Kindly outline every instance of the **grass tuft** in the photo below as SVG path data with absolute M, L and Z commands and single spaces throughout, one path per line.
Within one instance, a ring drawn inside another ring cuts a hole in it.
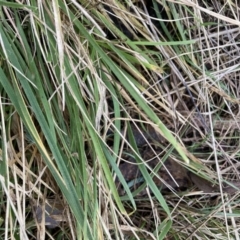
M 223 1 L 213 3 L 209 1 L 132 1 L 58 1 L 11 1 L 1 2 L 0 49 L 0 100 L 1 122 L 0 175 L 0 239 L 7 239 L 239 239 L 239 191 L 227 195 L 225 185 L 239 180 L 239 137 L 240 129 L 239 106 L 239 48 L 238 39 L 240 22 L 238 18 L 239 8 L 235 2 Z M 169 182 L 181 183 L 185 170 L 202 177 L 200 183 L 178 189 Z M 135 189 L 124 170 L 133 165 L 134 173 L 141 172 L 141 177 L 138 181 L 139 188 Z M 158 181 L 165 181 L 164 174 L 159 176 L 158 172 L 164 167 L 170 180 L 165 182 L 169 190 L 160 189 Z M 207 179 L 212 190 L 219 186 L 217 193 L 204 193 L 205 182 L 202 178 Z M 178 166 L 173 173 L 167 168 L 169 159 Z M 151 166 L 146 153 L 158 160 L 158 164 Z M 183 168 L 180 179 L 173 179 L 174 172 L 179 172 Z M 143 130 L 145 134 L 136 138 L 137 129 Z M 120 193 L 117 183 L 122 184 L 125 194 Z M 144 147 L 139 147 L 138 140 L 146 143 Z

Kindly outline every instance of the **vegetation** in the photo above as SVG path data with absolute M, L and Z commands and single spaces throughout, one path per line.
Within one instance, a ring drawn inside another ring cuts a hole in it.
M 121 1 L 34 1 L 1 1 L 0 47 L 0 109 L 1 113 L 0 210 L 0 239 L 7 239 L 239 239 L 239 193 L 226 194 L 221 186 L 224 181 L 239 180 L 239 134 L 240 130 L 239 111 L 240 98 L 239 63 L 239 8 L 235 2 L 225 1 L 154 0 L 148 1 L 129 0 Z M 145 128 L 151 126 L 162 135 L 164 140 L 154 144 L 161 149 L 161 161 L 171 158 L 189 170 L 219 186 L 219 193 L 212 194 L 202 193 L 200 187 L 195 185 L 181 191 L 172 190 L 166 193 L 160 191 L 153 177 L 156 171 L 149 171 L 134 138 L 132 128 L 134 124 Z M 147 188 L 148 195 L 140 196 L 131 190 L 119 168 L 125 153 L 133 155 L 145 180 L 140 189 Z M 120 196 L 115 183 L 116 175 L 126 190 L 126 196 Z

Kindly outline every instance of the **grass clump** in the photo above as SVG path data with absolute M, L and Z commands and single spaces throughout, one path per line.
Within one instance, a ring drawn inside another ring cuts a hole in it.
M 238 7 L 226 1 L 221 3 L 182 1 L 129 1 L 24 1 L 20 3 L 11 0 L 1 5 L 0 41 L 1 45 L 0 71 L 1 145 L 0 178 L 1 182 L 0 237 L 8 239 L 217 239 L 238 239 L 239 219 L 238 192 L 229 196 L 220 185 L 225 181 L 239 180 L 239 71 L 238 36 L 239 32 Z M 160 166 L 169 158 L 214 183 L 219 184 L 219 194 L 211 195 L 199 191 L 195 185 L 178 192 L 173 188 L 166 194 L 160 191 L 155 176 Z M 150 171 L 134 136 L 134 131 L 137 127 L 158 132 L 162 138 L 148 147 L 161 161 L 154 171 Z M 133 192 L 119 166 L 127 159 L 134 158 L 144 180 L 142 186 Z M 126 192 L 125 196 L 119 196 L 115 178 L 121 182 Z M 147 189 L 144 196 L 137 195 L 142 189 Z

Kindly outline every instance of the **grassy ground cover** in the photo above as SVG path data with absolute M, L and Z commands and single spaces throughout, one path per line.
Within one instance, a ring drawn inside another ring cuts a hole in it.
M 1 114 L 0 207 L 0 239 L 239 239 L 239 190 L 232 195 L 224 193 L 223 182 L 239 181 L 239 136 L 240 128 L 239 105 L 240 101 L 239 60 L 239 4 L 235 1 L 152 0 L 148 1 L 132 0 L 118 1 L 114 0 L 102 1 L 41 1 L 1 1 L 0 47 L 0 110 Z M 202 193 L 201 184 L 179 191 L 174 189 L 163 195 L 153 179 L 154 172 L 149 172 L 146 164 L 139 164 L 145 183 L 139 188 L 147 188 L 148 195 L 140 197 L 133 193 L 119 170 L 119 163 L 123 162 L 124 155 L 129 148 L 138 163 L 144 162 L 130 127 L 135 124 L 146 127 L 151 126 L 162 135 L 163 141 L 157 143 L 162 162 L 169 158 L 219 187 L 219 192 L 212 194 Z M 116 175 L 125 188 L 126 196 L 120 196 L 115 183 Z

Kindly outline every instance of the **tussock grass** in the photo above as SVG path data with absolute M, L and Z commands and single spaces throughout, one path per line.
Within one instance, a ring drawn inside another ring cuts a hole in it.
M 209 1 L 146 1 L 145 5 L 140 1 L 21 1 L 10 1 L 1 4 L 0 42 L 1 46 L 0 70 L 1 148 L 0 175 L 1 188 L 0 197 L 0 239 L 232 239 L 239 239 L 239 192 L 227 196 L 221 186 L 224 181 L 239 180 L 239 42 L 239 6 L 234 2 L 222 1 L 213 3 Z M 152 179 L 157 170 L 149 171 L 134 138 L 131 128 L 134 124 L 146 128 L 150 125 L 163 136 L 164 141 L 156 143 L 161 149 L 160 157 L 163 162 L 170 157 L 195 173 L 219 185 L 219 194 L 203 194 L 194 186 L 179 192 L 173 189 L 164 195 Z M 118 167 L 128 154 L 134 157 L 145 180 L 138 190 L 132 191 Z M 123 185 L 126 192 L 126 196 L 119 196 L 115 181 L 116 176 Z M 147 194 L 141 198 L 136 195 L 147 186 Z M 50 216 L 41 213 L 48 210 Z

